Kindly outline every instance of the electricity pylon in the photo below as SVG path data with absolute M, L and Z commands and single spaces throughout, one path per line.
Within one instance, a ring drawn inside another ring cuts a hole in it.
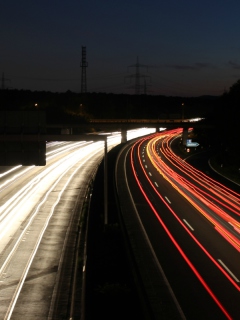
M 1 88 L 2 90 L 6 89 L 5 86 L 5 81 L 12 81 L 10 79 L 6 79 L 4 75 L 4 71 L 2 74 L 2 81 Z
M 82 46 L 82 57 L 81 66 L 82 70 L 81 81 L 81 93 L 86 93 L 87 91 L 87 86 L 86 71 L 87 66 L 88 68 L 88 63 L 86 61 L 86 47 L 84 46 Z
M 136 64 L 134 64 L 127 67 L 135 67 L 135 74 L 130 75 L 125 77 L 126 78 L 134 78 L 135 80 L 135 94 L 138 95 L 140 94 L 142 87 L 144 90 L 145 95 L 146 93 L 146 78 L 150 78 L 150 76 L 146 76 L 146 75 L 140 73 L 139 69 L 142 67 L 149 69 L 147 65 L 143 65 L 139 63 L 139 60 L 137 56 L 137 60 Z M 140 78 L 143 78 L 144 80 L 144 85 L 141 85 L 140 82 Z

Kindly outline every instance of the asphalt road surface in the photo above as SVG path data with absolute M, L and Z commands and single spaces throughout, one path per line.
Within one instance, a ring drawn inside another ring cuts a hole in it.
M 0 228 L 0 319 L 46 319 L 54 314 L 64 254 L 68 253 L 68 275 L 64 280 L 65 298 L 60 301 L 63 307 L 61 312 L 67 312 L 69 300 L 70 281 L 73 268 L 73 253 L 80 216 L 81 208 L 89 182 L 93 177 L 104 153 L 104 146 L 102 142 L 82 142 L 66 143 L 51 142 L 47 147 L 47 165 L 43 167 L 17 167 L 11 168 L 1 167 L 0 190 L 1 195 Z M 113 146 L 115 142 L 109 142 L 109 147 Z M 67 315 L 62 313 L 60 317 Z
M 239 298 L 240 284 L 240 255 L 240 195 L 211 179 L 206 175 L 190 166 L 171 151 L 172 140 L 179 135 L 180 131 L 174 130 L 140 140 L 124 154 L 125 177 L 134 210 L 140 222 L 143 233 L 150 250 L 153 254 L 153 259 L 159 268 L 159 276 L 164 279 L 175 305 L 179 319 L 238 319 L 240 308 Z M 161 295 L 155 294 L 153 303 L 159 307 L 163 303 Z M 145 277 L 151 278 L 151 274 L 146 271 L 151 265 L 150 261 L 144 261 Z M 158 292 L 156 277 L 151 280 L 151 288 Z

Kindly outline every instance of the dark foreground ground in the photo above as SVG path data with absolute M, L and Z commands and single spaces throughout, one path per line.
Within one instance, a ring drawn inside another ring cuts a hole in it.
M 88 236 L 86 285 L 87 283 L 86 298 L 86 309 L 85 316 L 86 320 L 105 319 L 137 319 L 142 320 L 141 304 L 133 282 L 131 270 L 126 253 L 123 236 L 120 228 L 118 214 L 114 192 L 113 179 L 115 160 L 121 146 L 121 144 L 108 153 L 108 159 L 108 225 L 104 227 L 103 220 L 104 216 L 103 171 L 103 162 L 100 166 L 94 182 L 93 192 L 90 210 Z

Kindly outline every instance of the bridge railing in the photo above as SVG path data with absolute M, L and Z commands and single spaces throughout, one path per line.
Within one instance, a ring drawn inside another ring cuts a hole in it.
M 90 119 L 90 123 L 170 123 L 174 122 L 179 123 L 186 122 L 190 122 L 190 120 L 188 119 L 183 119 L 185 120 L 179 119 Z

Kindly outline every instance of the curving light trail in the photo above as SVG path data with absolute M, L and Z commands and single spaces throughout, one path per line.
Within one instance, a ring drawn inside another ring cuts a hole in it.
M 146 193 L 140 181 L 136 166 L 136 160 L 139 163 L 142 171 L 158 198 L 162 201 L 182 228 L 189 234 L 192 239 L 212 262 L 240 293 L 240 281 L 226 266 L 220 259 L 216 260 L 203 244 L 194 235 L 187 221 L 183 221 L 179 218 L 177 213 L 172 209 L 170 200 L 159 193 L 157 182 L 152 180 L 152 174 L 146 164 L 146 159 L 144 156 L 145 149 L 148 158 L 158 173 L 193 206 L 209 221 L 219 233 L 225 239 L 236 249 L 240 252 L 240 225 L 239 221 L 240 211 L 240 195 L 202 173 L 191 166 L 174 154 L 171 148 L 171 141 L 181 133 L 183 129 L 177 129 L 153 135 L 151 138 L 144 138 L 134 144 L 131 150 L 131 162 L 133 174 L 142 193 L 153 212 L 173 243 L 186 262 L 210 295 L 228 319 L 232 319 L 228 312 L 223 306 L 191 261 L 172 234 L 170 229 L 166 226 L 160 215 Z M 144 150 L 143 145 L 147 145 Z M 137 154 L 137 160 L 135 155 Z
M 156 145 L 159 141 L 159 137 L 153 138 L 148 145 L 147 150 L 149 158 L 155 167 L 164 178 L 170 182 L 175 189 L 180 193 L 200 211 L 216 228 L 239 252 L 240 250 L 240 223 L 239 219 L 240 213 L 240 195 L 233 191 L 199 171 L 177 157 L 173 152 L 169 146 L 169 141 L 179 133 L 176 132 L 165 138 L 162 144 L 161 152 L 164 157 L 164 161 L 159 156 L 156 150 Z M 166 162 L 166 159 L 173 165 L 175 169 L 170 168 Z M 183 172 L 187 178 L 183 177 Z
M 1 291 L 4 296 L 4 303 L 1 303 L 0 310 L 1 318 L 6 319 L 10 319 L 33 259 L 36 254 L 42 238 L 50 220 L 66 188 L 71 181 L 78 173 L 81 168 L 88 163 L 94 163 L 91 159 L 96 156 L 96 162 L 94 166 L 98 164 L 103 155 L 103 142 L 89 143 L 80 142 L 82 143 L 69 143 L 63 147 L 60 143 L 59 150 L 55 150 L 45 167 L 41 168 L 32 166 L 27 168 L 22 167 L 20 171 L 16 175 L 16 170 L 20 169 L 19 167 L 14 170 L 9 170 L 4 176 L 5 180 L 0 191 L 4 194 L 5 202 L 1 205 L 0 218 L 0 253 L 2 253 L 0 263 L 0 287 Z M 14 234 L 18 235 L 9 243 L 10 235 Z M 48 203 L 53 205 L 48 208 L 42 209 Z M 14 185 L 19 185 L 17 192 Z M 11 284 L 10 289 L 8 284 Z

